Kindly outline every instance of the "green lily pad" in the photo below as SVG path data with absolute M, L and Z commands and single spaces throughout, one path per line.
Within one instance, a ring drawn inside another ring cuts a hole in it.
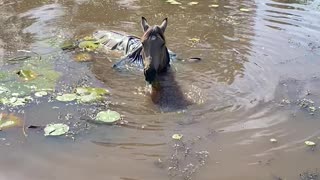
M 100 43 L 95 41 L 84 41 L 80 42 L 78 46 L 80 46 L 78 47 L 88 51 L 94 51 L 96 50 L 100 47 Z
M 77 95 L 75 94 L 64 94 L 60 96 L 58 96 L 57 95 L 56 100 L 64 102 L 68 102 L 73 101 L 77 99 Z
M 69 40 L 68 40 L 64 42 L 63 42 L 61 46 L 61 49 L 64 50 L 73 50 L 77 48 L 77 45 L 73 42 Z
M 99 96 L 94 93 L 91 93 L 93 94 L 79 96 L 78 99 L 80 103 L 87 103 L 97 101 L 102 99 L 102 96 Z
M 121 115 L 119 113 L 115 111 L 108 110 L 106 111 L 102 111 L 98 113 L 95 119 L 97 121 L 105 123 L 113 123 L 121 119 Z
M 34 71 L 30 70 L 19 70 L 16 74 L 21 78 L 26 81 L 29 81 L 34 79 L 38 76 L 37 75 Z
M 44 129 L 44 136 L 59 136 L 64 134 L 68 132 L 69 130 L 69 126 L 65 124 L 59 123 L 57 124 L 48 124 Z
M 20 126 L 21 126 L 22 122 L 20 118 L 17 117 L 12 114 L 2 114 L 4 113 L 0 114 L 0 130 L 2 130 L 13 127 Z
M 42 97 L 47 95 L 49 94 L 45 91 L 38 91 L 40 92 L 36 92 L 35 95 L 37 97 Z
M 82 87 L 81 87 L 77 88 L 76 89 L 76 94 L 80 95 L 79 96 L 78 98 L 79 102 L 84 103 L 86 103 L 96 101 L 103 99 L 103 95 L 108 94 L 109 92 L 108 90 L 101 88 Z
M 29 102 L 33 100 L 30 96 L 25 96 L 27 97 L 15 97 L 7 98 L 5 97 L 0 99 L 0 103 L 8 106 L 14 107 L 19 106 L 23 106 L 27 104 Z

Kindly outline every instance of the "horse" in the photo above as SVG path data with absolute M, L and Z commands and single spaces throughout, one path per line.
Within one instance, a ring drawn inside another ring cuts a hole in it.
M 154 103 L 159 105 L 162 110 L 167 111 L 180 109 L 184 109 L 191 103 L 186 100 L 178 84 L 175 79 L 175 73 L 170 69 L 170 63 L 178 58 L 176 58 L 176 54 L 169 50 L 166 45 L 166 40 L 164 35 L 168 22 L 167 18 L 163 19 L 162 23 L 159 25 L 150 26 L 145 18 L 142 16 L 140 24 L 142 28 L 143 34 L 140 38 L 136 36 L 129 35 L 125 35 L 122 33 L 110 31 L 98 31 L 93 34 L 94 39 L 95 39 L 104 46 L 104 49 L 113 51 L 116 50 L 123 53 L 123 57 L 115 62 L 112 67 L 117 70 L 121 71 L 124 69 L 137 69 L 143 71 L 145 81 L 151 85 L 151 99 Z
M 151 26 L 147 23 L 147 20 L 143 17 L 142 16 L 141 25 L 144 33 L 142 37 L 141 36 L 142 49 L 141 53 L 143 61 L 144 67 L 144 72 L 145 80 L 151 84 L 155 81 L 158 74 L 161 73 L 167 72 L 167 71 L 170 66 L 170 58 L 168 50 L 166 46 L 166 42 L 165 38 L 164 33 L 166 29 L 168 21 L 166 17 L 160 26 L 157 25 Z

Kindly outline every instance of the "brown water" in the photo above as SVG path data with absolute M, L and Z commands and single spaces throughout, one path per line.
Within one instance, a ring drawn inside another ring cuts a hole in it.
M 164 1 L 121 0 L 117 1 L 87 0 L 52 1 L 20 0 L 0 0 L 0 63 L 5 64 L 5 57 L 14 55 L 19 50 L 30 50 L 42 55 L 54 54 L 53 62 L 56 70 L 63 73 L 57 88 L 63 90 L 75 83 L 82 82 L 108 88 L 111 92 L 110 101 L 110 108 L 123 114 L 128 124 L 121 126 L 99 126 L 90 124 L 81 119 L 83 110 L 93 114 L 105 107 L 72 105 L 44 100 L 19 110 L 2 108 L 2 112 L 12 111 L 24 118 L 26 125 L 43 125 L 53 122 L 67 122 L 79 129 L 74 141 L 65 137 L 53 138 L 44 137 L 41 130 L 28 130 L 28 137 L 24 136 L 19 128 L 0 132 L 0 179 L 8 180 L 83 179 L 133 180 L 192 179 L 206 180 L 217 179 L 300 179 L 299 174 L 320 168 L 320 153 L 318 147 L 311 149 L 303 143 L 307 140 L 318 142 L 320 135 L 319 107 L 320 103 L 320 0 L 260 0 L 199 1 L 198 5 L 189 6 L 185 0 L 182 5 L 172 5 Z M 79 63 L 72 60 L 72 53 L 60 51 L 57 45 L 65 39 L 87 35 L 97 30 L 115 30 L 138 35 L 142 34 L 139 22 L 141 16 L 145 16 L 151 24 L 160 23 L 164 17 L 168 17 L 169 23 L 166 33 L 168 47 L 178 54 L 179 58 L 201 57 L 202 61 L 195 63 L 177 62 L 173 65 L 175 72 L 171 78 L 173 95 L 159 106 L 153 104 L 148 94 L 144 92 L 145 84 L 142 74 L 126 72 L 117 72 L 111 69 L 112 62 L 107 54 L 97 54 L 92 63 Z M 317 110 L 312 114 L 296 103 L 303 98 L 312 99 Z M 183 110 L 177 110 L 175 104 L 181 100 L 181 93 L 192 103 Z M 171 136 L 176 133 L 184 134 L 183 143 L 174 143 Z M 209 4 L 219 4 L 219 8 L 209 8 Z M 190 38 L 199 38 L 200 42 L 190 42 Z M 269 138 L 276 138 L 278 143 L 270 143 Z M 2 70 L 20 65 L 2 66 Z M 241 7 L 251 10 L 247 12 L 240 11 Z M 284 98 L 290 100 L 289 104 L 283 102 Z

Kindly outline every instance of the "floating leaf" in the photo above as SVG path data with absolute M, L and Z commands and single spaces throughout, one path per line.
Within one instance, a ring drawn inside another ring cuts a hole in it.
M 220 6 L 216 4 L 212 4 L 207 7 L 214 8 L 216 8 Z
M 5 87 L 0 86 L 0 94 L 9 92 L 9 89 Z
M 83 62 L 92 61 L 92 56 L 90 54 L 86 53 L 78 53 L 80 54 L 75 55 L 74 60 L 78 62 Z
M 2 130 L 13 127 L 20 126 L 21 126 L 22 123 L 20 118 L 17 117 L 11 114 L 7 115 L 8 114 L 3 114 L 0 114 L 0 130 Z
M 198 2 L 196 2 L 192 1 L 194 2 L 189 2 L 188 5 L 196 5 L 200 3 Z
M 313 106 L 309 106 L 309 110 L 312 112 L 315 112 L 316 110 L 317 109 Z
M 273 138 L 272 139 L 271 137 L 270 142 L 275 143 L 277 142 L 277 139 Z
M 14 107 L 19 106 L 23 106 L 30 101 L 34 100 L 29 96 L 27 96 L 25 97 L 20 98 L 16 97 L 7 98 L 5 97 L 0 99 L 0 103 L 8 106 Z
M 117 121 L 120 120 L 121 116 L 118 112 L 109 110 L 105 111 L 102 111 L 98 113 L 95 119 L 96 121 L 100 121 L 106 123 L 112 123 Z
M 165 1 L 173 5 L 181 5 L 181 3 L 175 0 L 169 0 Z
M 21 78 L 26 81 L 29 81 L 35 79 L 37 76 L 38 75 L 34 72 L 30 70 L 21 70 L 16 73 L 16 74 Z
M 69 40 L 62 43 L 64 44 L 61 45 L 61 49 L 64 50 L 73 50 L 78 47 L 77 46 L 74 42 L 73 42 Z
M 95 93 L 100 96 L 104 95 L 109 93 L 109 91 L 105 89 L 101 88 L 84 87 L 83 87 L 78 87 L 80 88 L 76 88 L 76 93 L 81 95 L 92 94 L 90 93 Z
M 191 38 L 188 40 L 194 43 L 196 43 L 200 42 L 200 39 L 199 38 Z
M 82 87 L 81 87 L 80 87 L 76 89 L 76 93 L 79 95 L 78 100 L 82 103 L 86 103 L 95 101 L 100 100 L 102 99 L 105 94 L 109 93 L 109 91 L 105 89 L 101 88 Z
M 245 12 L 250 12 L 252 10 L 245 8 L 240 8 L 240 11 Z
M 83 41 L 79 43 L 79 48 L 81 48 L 88 51 L 94 51 L 99 48 L 99 44 L 100 46 L 99 42 L 93 41 Z
M 64 134 L 68 132 L 69 130 L 69 126 L 65 124 L 59 123 L 61 124 L 48 124 L 44 129 L 44 135 L 47 136 L 59 136 Z
M 56 98 L 58 101 L 67 102 L 73 101 L 77 99 L 77 95 L 75 94 L 64 94 L 60 96 L 57 96 Z
M 49 94 L 45 91 L 38 91 L 40 92 L 36 92 L 35 95 L 37 97 L 42 97 L 47 95 Z
M 308 146 L 315 146 L 317 144 L 315 142 L 309 141 L 305 141 L 305 144 Z
M 78 98 L 79 102 L 83 103 L 87 103 L 96 101 L 102 99 L 102 96 L 98 96 L 97 94 L 93 93 L 92 94 L 79 96 Z
M 172 139 L 177 140 L 181 140 L 183 136 L 182 134 L 173 134 L 172 137 Z

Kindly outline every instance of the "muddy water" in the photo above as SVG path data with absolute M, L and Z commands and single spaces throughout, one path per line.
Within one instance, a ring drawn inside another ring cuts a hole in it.
M 113 179 L 117 180 L 168 179 L 300 179 L 300 173 L 313 172 L 320 167 L 319 147 L 309 148 L 304 143 L 307 139 L 318 143 L 320 135 L 319 107 L 320 103 L 320 60 L 320 1 L 288 1 L 284 0 L 242 1 L 235 0 L 223 1 L 199 1 L 199 4 L 191 6 L 185 2 L 181 5 L 172 5 L 163 1 L 122 0 L 118 1 L 79 0 L 67 1 L 11 1 L 1 0 L 0 5 L 0 46 L 1 70 L 19 68 L 19 64 L 7 65 L 5 59 L 16 55 L 18 50 L 27 50 L 36 52 L 44 57 L 50 55 L 53 68 L 62 74 L 57 86 L 57 91 L 69 91 L 74 84 L 83 84 L 108 88 L 112 94 L 104 104 L 85 106 L 55 102 L 48 102 L 45 98 L 24 108 L 14 109 L 3 107 L 1 111 L 5 113 L 12 112 L 25 120 L 25 126 L 34 125 L 45 125 L 52 122 L 60 122 L 69 123 L 77 132 L 73 139 L 65 137 L 53 138 L 44 137 L 41 130 L 28 129 L 26 137 L 19 129 L 12 129 L 0 132 L 0 179 L 20 180 L 53 179 Z M 72 61 L 72 52 L 63 52 L 58 48 L 63 40 L 87 35 L 97 30 L 110 30 L 121 31 L 140 36 L 141 32 L 139 21 L 141 16 L 145 16 L 151 24 L 160 23 L 164 17 L 168 17 L 169 23 L 166 33 L 168 47 L 178 54 L 179 59 L 187 59 L 191 57 L 200 57 L 202 61 L 195 63 L 180 61 L 173 63 L 174 74 L 169 78 L 165 101 L 159 105 L 153 104 L 148 93 L 144 91 L 145 83 L 141 73 L 113 71 L 110 67 L 116 58 L 102 53 L 95 54 L 93 63 L 80 63 Z M 83 114 L 94 116 L 96 112 L 107 107 L 120 112 L 128 124 L 117 126 L 102 126 L 86 122 Z M 305 98 L 313 100 L 317 110 L 313 113 L 310 109 L 300 107 L 299 102 Z M 174 142 L 170 137 L 176 133 L 184 134 L 182 142 Z M 187 106 L 176 106 L 185 99 L 192 103 Z M 271 143 L 269 138 L 276 138 L 279 142 Z M 207 6 L 213 3 L 220 6 L 216 8 Z M 240 11 L 241 7 L 250 11 Z

